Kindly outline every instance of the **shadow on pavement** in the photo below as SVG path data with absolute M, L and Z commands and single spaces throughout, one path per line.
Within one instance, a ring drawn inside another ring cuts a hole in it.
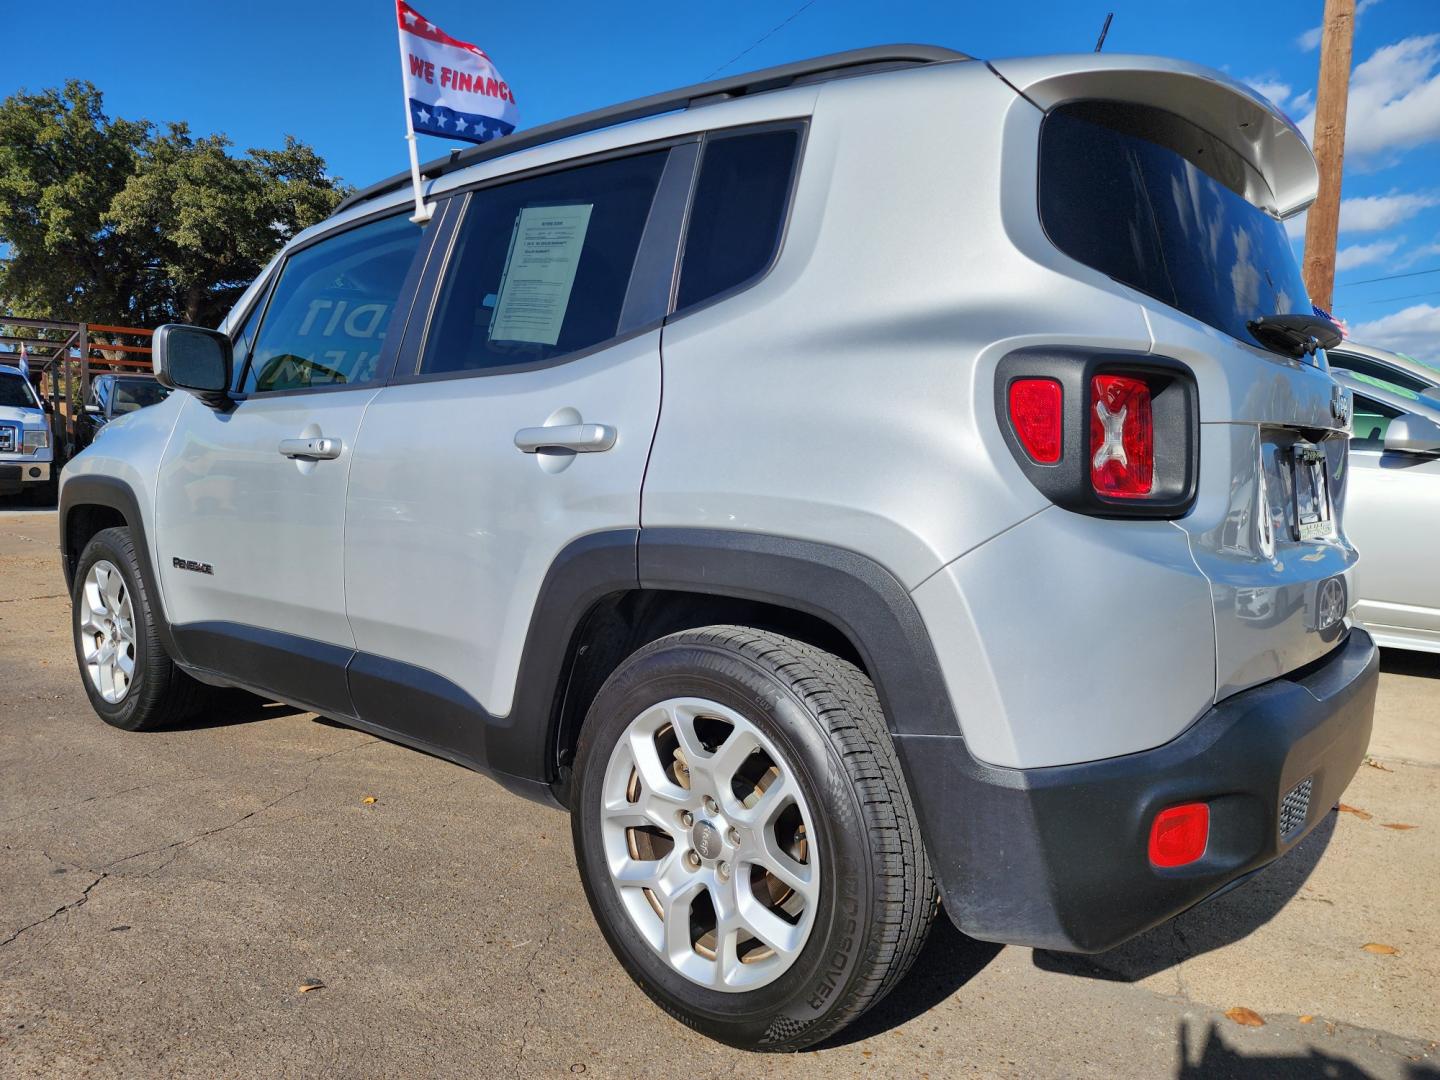
M 1134 983 L 1191 958 L 1239 941 L 1268 922 L 1289 903 L 1330 903 L 1323 898 L 1298 895 L 1330 843 L 1336 824 L 1337 814 L 1333 809 L 1299 845 L 1238 888 L 1196 907 L 1108 952 L 1084 956 L 1036 950 L 1033 955 L 1035 965 L 1044 970 L 1081 977 Z
M 1190 1047 L 1190 1029 L 1183 1021 L 1179 1029 L 1178 1064 L 1175 1074 L 1176 1080 L 1203 1080 L 1221 1077 L 1236 1080 L 1278 1080 L 1323 1078 L 1327 1080 L 1367 1080 L 1372 1074 L 1347 1059 L 1312 1048 L 1302 1054 L 1267 1054 L 1243 1053 L 1224 1044 L 1214 1023 L 1208 1023 L 1203 1044 L 1196 1051 Z M 1412 1064 L 1407 1074 L 1413 1080 L 1436 1080 L 1440 1073 L 1425 1064 Z
M 1440 654 L 1436 654 L 1382 647 L 1380 664 L 1381 670 L 1388 673 L 1436 679 L 1440 679 Z
M 299 714 L 304 711 L 285 704 L 268 701 L 242 690 L 217 688 L 211 701 L 194 717 L 181 723 L 169 726 L 168 731 L 188 731 L 238 725 Z
M 816 1046 L 817 1050 L 848 1045 L 868 1039 L 906 1023 L 931 1009 L 955 993 L 979 973 L 1003 949 L 1002 945 L 971 939 L 957 930 L 942 910 L 936 918 L 930 936 L 910 971 L 895 989 L 853 1024 Z

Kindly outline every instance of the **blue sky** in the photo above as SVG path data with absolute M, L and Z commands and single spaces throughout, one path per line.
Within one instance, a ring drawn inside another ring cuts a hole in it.
M 1322 0 L 1010 0 L 1000 3 L 971 0 L 795 0 L 717 4 L 552 2 L 547 4 L 416 0 L 427 19 L 488 51 L 517 94 L 523 127 L 677 85 L 845 48 L 899 41 L 936 43 L 986 57 L 1091 50 L 1106 10 L 1116 11 L 1105 51 L 1170 54 L 1217 67 L 1257 86 L 1306 129 L 1315 81 Z M 334 173 L 359 186 L 402 169 L 406 164 L 393 5 L 387 0 L 269 0 L 190 4 L 72 0 L 66 5 L 0 0 L 6 39 L 28 45 L 8 50 L 0 70 L 0 96 L 86 77 L 103 89 L 111 115 L 188 121 L 197 133 L 225 132 L 241 147 L 279 145 L 288 132 L 318 147 Z M 1360 0 L 1335 307 L 1363 339 L 1440 361 L 1440 0 Z M 424 156 L 445 152 L 447 141 L 421 135 Z M 1347 284 L 1400 273 L 1414 275 L 1368 284 Z

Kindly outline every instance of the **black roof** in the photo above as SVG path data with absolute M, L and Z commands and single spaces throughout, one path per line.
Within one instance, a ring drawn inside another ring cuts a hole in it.
M 650 116 L 782 88 L 850 76 L 937 63 L 971 60 L 966 54 L 938 46 L 900 44 L 850 50 L 693 85 L 610 106 L 526 130 L 427 162 L 421 168 L 422 177 L 431 178 L 561 139 Z M 336 213 L 410 184 L 410 174 L 408 170 L 353 193 L 337 207 Z

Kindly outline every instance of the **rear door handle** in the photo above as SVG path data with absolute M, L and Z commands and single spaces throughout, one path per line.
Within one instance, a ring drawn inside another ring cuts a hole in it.
M 535 453 L 542 450 L 559 449 L 582 453 L 606 451 L 614 445 L 617 435 L 616 429 L 610 425 L 580 423 L 572 424 L 521 428 L 516 434 L 514 440 L 516 448 L 526 453 Z
M 288 458 L 310 460 L 330 460 L 338 458 L 342 451 L 342 442 L 337 438 L 311 437 L 309 438 L 290 438 L 281 440 L 279 444 L 279 452 Z

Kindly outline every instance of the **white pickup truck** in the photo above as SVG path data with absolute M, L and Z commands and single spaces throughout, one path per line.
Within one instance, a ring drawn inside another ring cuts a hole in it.
M 0 499 L 22 494 L 53 492 L 51 429 L 49 414 L 42 400 L 19 368 L 0 364 Z

